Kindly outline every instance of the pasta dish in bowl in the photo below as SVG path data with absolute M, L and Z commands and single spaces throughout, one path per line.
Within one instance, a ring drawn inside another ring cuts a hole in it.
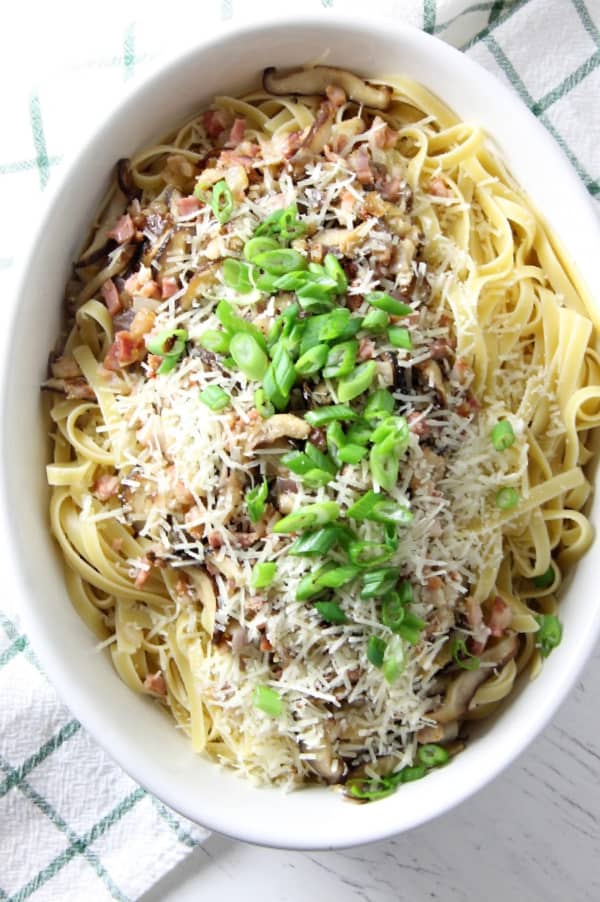
M 173 808 L 214 830 L 257 843 L 295 848 L 333 848 L 388 837 L 441 814 L 498 774 L 543 727 L 576 679 L 600 629 L 591 543 L 599 518 L 591 488 L 599 393 L 595 287 L 598 225 L 583 188 L 560 152 L 519 102 L 474 63 L 430 36 L 387 22 L 348 21 L 328 15 L 249 25 L 204 41 L 132 90 L 67 169 L 32 239 L 3 353 L 3 494 L 25 628 L 47 674 L 76 716 L 132 776 Z
M 68 588 L 79 613 L 105 645 L 127 686 L 157 699 L 190 737 L 195 749 L 263 784 L 330 783 L 357 800 L 378 800 L 448 761 L 465 744 L 469 721 L 487 716 L 509 695 L 520 671 L 535 671 L 562 637 L 555 596 L 564 571 L 587 550 L 593 535 L 585 513 L 592 431 L 600 421 L 600 366 L 590 300 L 580 290 L 550 234 L 476 126 L 462 122 L 422 86 L 400 76 L 369 83 L 342 69 L 320 66 L 288 72 L 265 69 L 262 88 L 239 98 L 223 96 L 160 142 L 118 163 L 113 185 L 66 289 L 67 330 L 43 387 L 53 392 L 54 457 L 49 467 L 52 529 L 66 559 Z

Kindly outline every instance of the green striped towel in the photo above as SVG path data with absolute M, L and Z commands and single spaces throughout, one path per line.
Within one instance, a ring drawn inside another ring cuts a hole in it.
M 0 607 L 0 900 L 135 900 L 204 838 L 206 834 L 169 810 L 134 783 L 101 751 L 62 705 L 41 672 L 21 630 L 9 573 Z M 165 57 L 194 43 L 195 35 L 205 35 L 213 24 L 249 12 L 243 0 L 210 0 L 185 6 L 185 27 L 155 0 L 143 4 L 144 19 L 134 17 L 142 7 L 106 2 L 90 24 L 88 5 L 71 6 L 59 1 L 51 4 L 12 4 L 0 65 L 4 90 L 0 172 L 1 205 L 0 230 L 0 291 L 8 304 L 13 275 L 46 186 L 64 159 L 119 99 L 124 83 L 141 75 Z M 411 23 L 454 44 L 513 87 L 566 152 L 592 196 L 600 203 L 600 0 L 371 0 L 367 10 Z M 285 7 L 304 11 L 333 10 L 350 16 L 365 13 L 365 0 L 304 0 Z M 281 2 L 252 0 L 252 13 L 281 12 Z

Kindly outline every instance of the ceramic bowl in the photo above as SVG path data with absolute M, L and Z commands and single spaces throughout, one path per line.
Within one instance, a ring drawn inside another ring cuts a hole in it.
M 565 637 L 536 680 L 522 687 L 501 713 L 487 723 L 451 765 L 401 789 L 395 795 L 371 805 L 354 805 L 325 787 L 284 794 L 276 789 L 260 789 L 193 753 L 189 742 L 150 699 L 133 694 L 119 679 L 106 653 L 95 652 L 96 640 L 73 610 L 67 595 L 60 557 L 49 533 L 45 476 L 47 426 L 42 419 L 39 386 L 45 375 L 48 352 L 58 335 L 61 300 L 69 269 L 108 182 L 115 161 L 134 152 L 209 103 L 215 93 L 239 94 L 255 83 L 265 64 L 288 66 L 322 58 L 365 75 L 401 73 L 424 84 L 464 118 L 479 123 L 571 254 L 590 290 L 600 299 L 600 228 L 589 197 L 563 153 L 511 90 L 456 50 L 423 33 L 390 20 L 345 18 L 330 11 L 325 15 L 241 25 L 201 40 L 196 48 L 163 65 L 122 100 L 66 168 L 35 230 L 6 330 L 1 379 L 3 508 L 10 548 L 18 573 L 19 604 L 24 624 L 44 668 L 67 705 L 102 746 L 135 779 L 176 810 L 208 828 L 254 843 L 297 849 L 328 849 L 379 840 L 403 832 L 449 810 L 499 774 L 545 726 L 575 681 L 600 631 L 600 594 L 597 590 L 597 549 L 590 551 L 578 566 L 560 604 Z M 591 517 L 596 526 L 600 515 L 599 503 L 592 503 Z

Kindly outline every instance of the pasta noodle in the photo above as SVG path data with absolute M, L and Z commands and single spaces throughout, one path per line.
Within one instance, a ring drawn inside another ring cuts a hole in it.
M 600 365 L 596 312 L 566 253 L 491 149 L 483 130 L 458 118 L 420 85 L 392 76 L 363 87 L 377 108 L 361 103 L 353 75 L 323 69 L 325 95 L 256 90 L 243 98 L 224 97 L 157 144 L 118 164 L 117 174 L 66 291 L 67 326 L 48 379 L 55 453 L 48 467 L 51 527 L 65 560 L 67 589 L 80 616 L 110 651 L 116 670 L 130 689 L 157 698 L 200 751 L 258 781 L 290 787 L 313 780 L 344 785 L 356 799 L 378 798 L 461 749 L 467 721 L 487 716 L 509 695 L 520 672 L 538 673 L 543 657 L 560 639 L 556 597 L 563 575 L 588 549 L 594 537 L 584 510 L 592 488 L 585 474 L 600 416 Z M 297 536 L 315 544 L 316 553 L 295 553 Z M 321 420 L 318 413 L 338 403 L 347 411 Z M 337 543 L 318 551 L 327 534 Z

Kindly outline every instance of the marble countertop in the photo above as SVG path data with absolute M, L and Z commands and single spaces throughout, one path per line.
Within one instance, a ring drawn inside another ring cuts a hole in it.
M 476 795 L 440 819 L 386 842 L 335 852 L 302 853 L 258 848 L 215 835 L 144 896 L 142 902 L 185 902 L 218 898 L 220 902 L 261 899 L 265 902 L 299 902 L 327 900 L 331 902 L 424 902 L 429 899 L 444 902 L 566 902 L 596 902 L 600 897 L 600 731 L 598 713 L 600 693 L 600 649 L 550 726 L 505 773 Z

